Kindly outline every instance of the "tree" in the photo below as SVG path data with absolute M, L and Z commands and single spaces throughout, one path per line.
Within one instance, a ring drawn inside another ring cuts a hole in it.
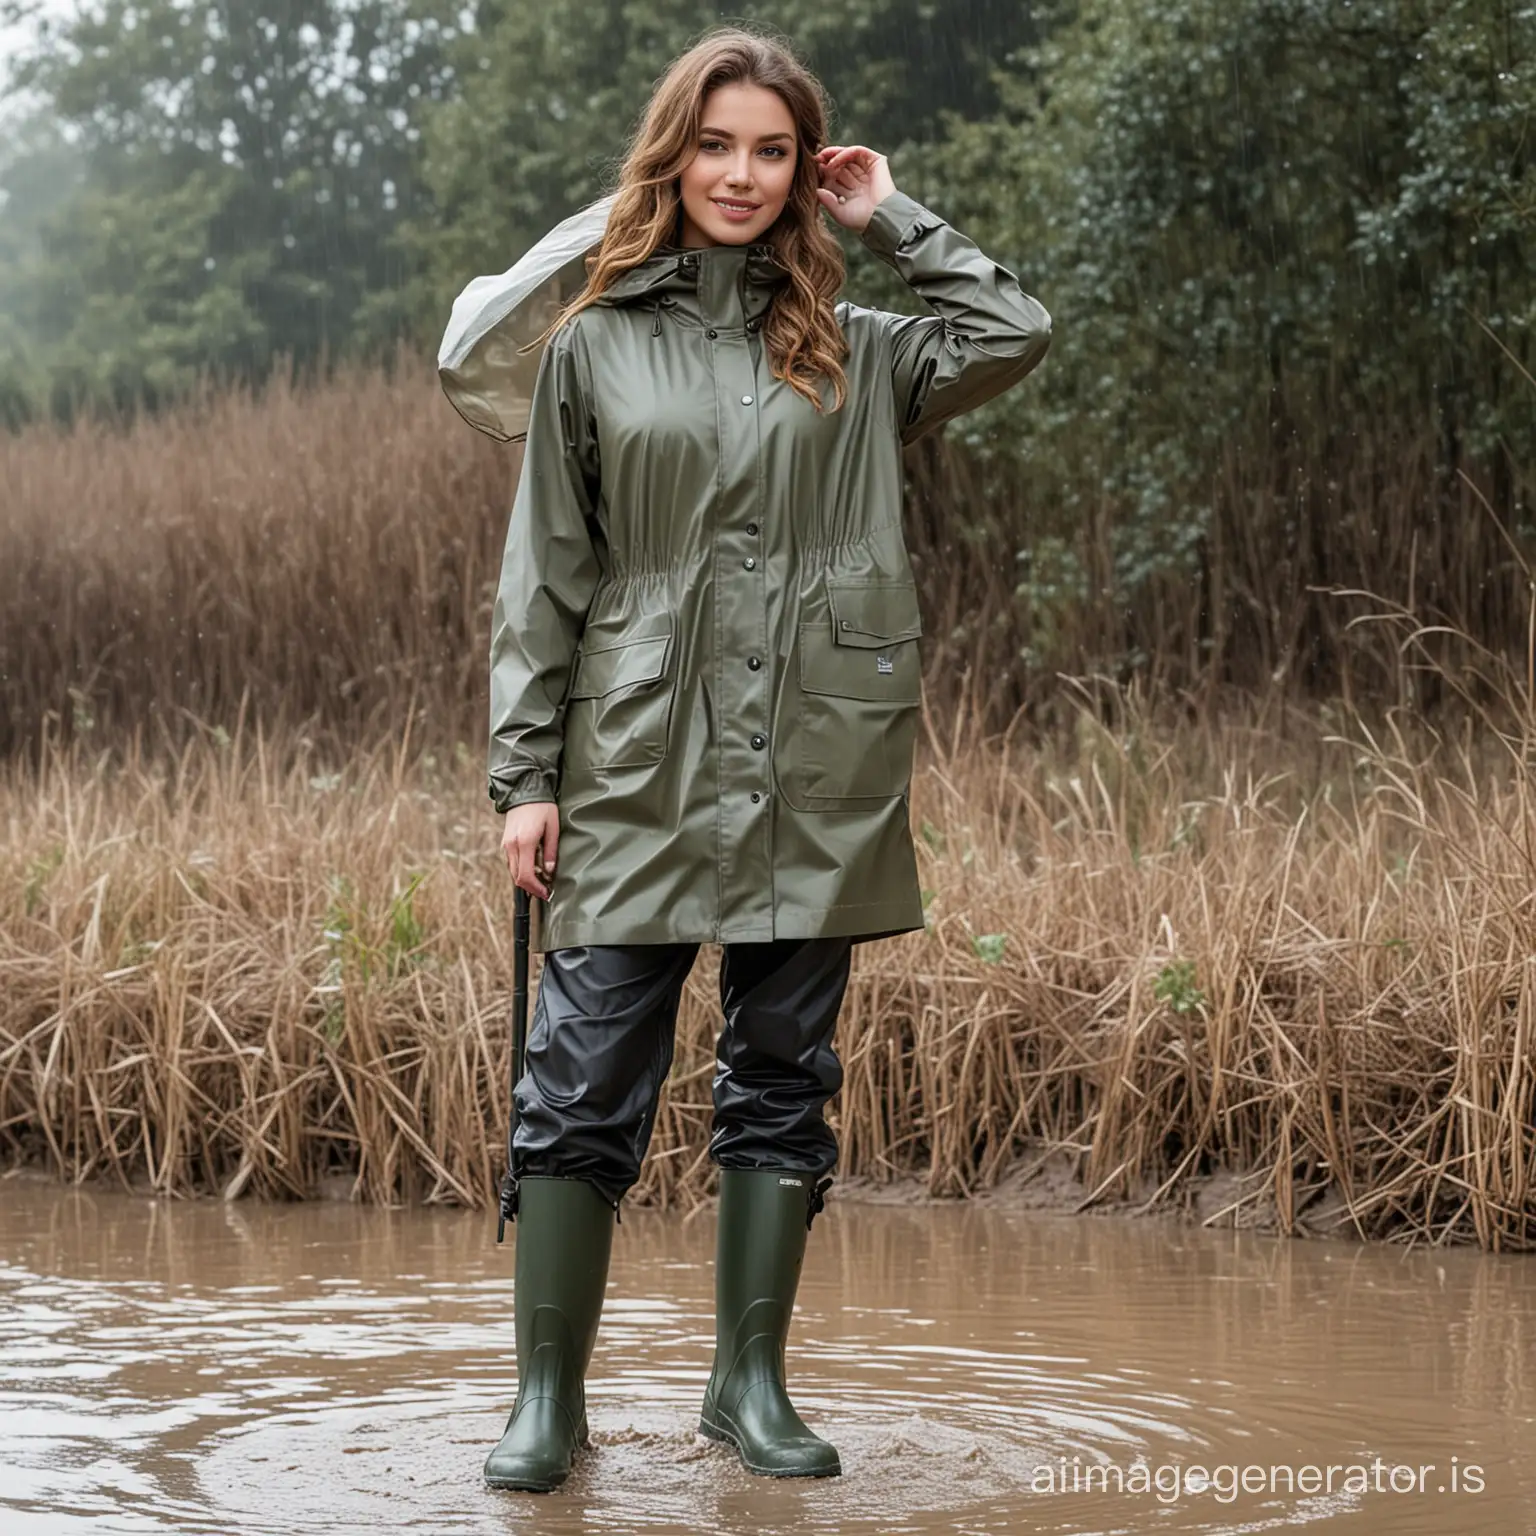
M 440 55 L 455 29 L 411 14 L 404 0 L 232 0 L 213 8 L 182 0 L 96 0 L 69 20 L 43 19 L 37 40 L 13 70 L 8 91 L 37 96 L 74 148 L 73 195 L 39 206 L 35 155 L 14 154 L 6 168 L 7 219 L 26 231 L 5 284 L 24 315 L 35 384 L 53 394 L 116 403 L 141 396 L 152 402 L 180 389 L 196 366 L 261 377 L 280 352 L 306 367 L 349 348 L 381 345 L 403 324 L 396 300 L 406 271 L 395 235 L 416 191 L 416 105 L 446 83 Z
M 1051 359 L 1033 399 L 1010 401 L 1015 445 L 1031 464 L 1039 511 L 1030 558 L 1053 539 L 1070 547 L 1090 505 L 1113 507 L 1109 568 L 1090 577 L 1085 561 L 1049 560 L 1054 591 L 1131 610 L 1156 583 L 1208 578 L 1216 472 L 1233 452 L 1273 469 L 1265 483 L 1246 479 L 1253 503 L 1226 509 L 1252 551 L 1254 602 L 1262 609 L 1283 570 L 1291 591 L 1359 576 L 1339 538 L 1341 517 L 1373 513 L 1332 494 L 1365 439 L 1433 428 L 1439 434 L 1440 496 L 1395 512 L 1433 530 L 1455 515 L 1464 541 L 1456 468 L 1477 461 L 1494 477 L 1499 515 L 1519 523 L 1519 482 L 1536 460 L 1536 409 L 1514 363 L 1531 370 L 1536 286 L 1536 10 L 1508 0 L 1184 0 L 1083 0 L 1057 5 L 1040 42 L 1010 67 L 1002 110 L 986 120 L 956 121 L 939 155 L 952 170 L 956 211 L 998 250 L 1019 253 L 1057 323 Z M 1307 489 L 1287 506 L 1271 496 L 1284 477 Z M 1420 569 L 1418 597 L 1432 592 L 1439 573 Z

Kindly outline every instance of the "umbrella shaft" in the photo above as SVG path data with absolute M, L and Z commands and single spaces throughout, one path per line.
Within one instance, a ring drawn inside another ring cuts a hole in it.
M 517 1118 L 516 1088 L 522 1074 L 526 1043 L 530 933 L 530 897 L 525 890 L 518 888 L 515 894 L 514 923 L 514 970 L 512 1047 L 510 1067 L 507 1148 L 507 1166 L 499 1202 L 497 1241 L 502 1242 L 513 1191 L 515 1142 Z

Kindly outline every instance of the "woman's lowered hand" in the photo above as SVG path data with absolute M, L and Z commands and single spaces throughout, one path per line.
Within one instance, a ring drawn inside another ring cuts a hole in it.
M 885 157 L 864 146 L 829 146 L 822 147 L 816 157 L 820 185 L 817 196 L 822 205 L 841 226 L 857 233 L 867 225 L 876 205 L 896 189 Z
M 502 845 L 515 885 L 542 900 L 547 900 L 550 893 L 548 882 L 554 877 L 559 833 L 558 806 L 553 802 L 526 802 L 510 809 L 505 816 Z

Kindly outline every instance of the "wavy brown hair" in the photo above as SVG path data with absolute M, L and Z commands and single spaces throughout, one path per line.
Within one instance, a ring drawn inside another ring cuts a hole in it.
M 795 121 L 798 153 L 794 180 L 784 209 L 763 238 L 790 273 L 769 308 L 762 331 L 772 373 L 823 410 L 820 384 L 830 379 L 838 409 L 846 397 L 846 377 L 841 364 L 849 351 L 833 310 L 846 273 L 842 250 L 822 220 L 816 155 L 826 142 L 826 102 L 817 78 L 780 41 L 737 27 L 715 28 L 673 62 L 655 88 L 620 169 L 617 192 L 599 248 L 587 258 L 587 283 L 531 346 L 542 344 L 565 322 L 598 299 L 619 275 L 643 262 L 674 235 L 680 205 L 679 176 L 696 155 L 704 100 L 716 87 L 745 82 L 774 91 L 785 103 Z

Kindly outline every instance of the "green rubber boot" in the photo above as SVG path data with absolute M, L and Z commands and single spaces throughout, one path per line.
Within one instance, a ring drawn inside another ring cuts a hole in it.
M 581 1179 L 526 1177 L 518 1182 L 514 1300 L 518 1388 L 516 1400 L 502 1437 L 484 1464 L 484 1481 L 493 1488 L 546 1492 L 560 1485 L 570 1473 L 575 1450 L 588 1442 L 583 1379 L 594 1347 L 604 1296 L 615 1217 L 614 1210 L 592 1185 Z
M 842 1470 L 837 1450 L 805 1427 L 785 1389 L 785 1347 L 801 1270 L 815 1180 L 812 1175 L 791 1171 L 726 1169 L 721 1171 L 716 1268 L 717 1346 L 699 1427 L 704 1436 L 733 1445 L 749 1473 L 778 1477 L 838 1476 Z

